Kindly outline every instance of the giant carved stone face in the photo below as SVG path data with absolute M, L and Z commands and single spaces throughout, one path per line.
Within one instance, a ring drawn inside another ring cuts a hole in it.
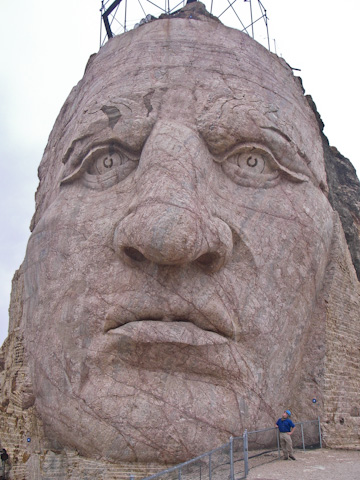
M 91 61 L 83 79 L 72 92 L 55 125 L 41 166 L 36 221 L 25 259 L 25 284 L 26 346 L 32 370 L 36 404 L 51 443 L 77 449 L 83 455 L 95 455 L 114 461 L 154 461 L 175 463 L 205 451 L 248 429 L 272 425 L 275 411 L 295 402 L 291 392 L 302 379 L 305 340 L 310 338 L 314 314 L 323 281 L 332 230 L 332 213 L 324 191 L 325 178 L 320 137 L 315 118 L 288 66 L 245 35 L 208 20 L 163 19 L 111 40 Z

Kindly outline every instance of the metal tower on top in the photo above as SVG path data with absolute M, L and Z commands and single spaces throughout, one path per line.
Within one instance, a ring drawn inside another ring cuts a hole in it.
M 164 14 L 171 15 L 187 4 L 198 0 L 105 0 L 101 0 L 101 9 L 100 48 L 110 38 L 116 35 L 123 33 Z M 270 47 L 267 12 L 261 0 L 202 0 L 202 2 L 210 13 L 217 17 L 226 25 L 240 30 L 247 34 L 265 46 L 270 50 Z

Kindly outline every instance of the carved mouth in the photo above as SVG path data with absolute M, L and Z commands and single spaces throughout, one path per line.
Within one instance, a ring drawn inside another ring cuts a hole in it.
M 197 311 L 193 313 L 186 312 L 182 315 L 176 314 L 165 315 L 158 312 L 130 312 L 119 311 L 116 308 L 107 315 L 104 328 L 104 333 L 122 335 L 126 335 L 142 343 L 174 343 L 196 345 L 214 344 L 223 343 L 234 338 L 234 329 L 233 322 L 224 316 L 216 315 L 217 311 Z
M 202 329 L 190 322 L 186 321 L 175 321 L 169 322 L 158 320 L 138 320 L 140 321 L 129 322 L 115 328 L 108 328 L 107 333 L 114 335 L 123 335 L 130 338 L 137 343 L 148 344 L 167 344 L 190 345 L 194 346 L 213 345 L 220 344 L 229 342 L 227 338 L 215 332 Z
M 234 347 L 236 328 L 235 322 L 223 303 L 212 297 L 204 306 L 195 308 L 195 302 L 190 303 L 176 297 L 144 296 L 133 292 L 132 296 L 124 294 L 118 299 L 117 306 L 112 307 L 105 317 L 104 335 L 98 341 L 103 342 L 101 348 L 96 350 L 113 368 L 116 361 L 129 368 L 151 371 L 182 372 L 187 375 L 216 377 L 218 382 L 225 376 L 238 378 L 239 368 L 234 369 L 234 360 L 243 372 L 248 368 L 242 361 L 241 351 Z

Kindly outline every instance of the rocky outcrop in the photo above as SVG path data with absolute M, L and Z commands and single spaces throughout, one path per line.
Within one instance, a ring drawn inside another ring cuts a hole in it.
M 356 271 L 358 280 L 360 280 L 360 182 L 357 176 L 356 171 L 349 159 L 345 158 L 337 149 L 336 147 L 330 146 L 328 139 L 323 132 L 324 124 L 318 112 L 315 104 L 311 96 L 307 96 L 308 101 L 314 112 L 318 122 L 319 127 L 322 133 L 322 137 L 324 153 L 325 166 L 329 191 L 329 200 L 334 209 L 338 212 L 342 224 L 354 267 Z
M 353 263 L 359 280 L 360 280 L 360 183 L 355 170 L 350 161 L 346 158 L 334 147 L 330 147 L 327 138 L 323 137 L 325 163 L 329 188 L 329 201 L 333 207 L 339 214 Z

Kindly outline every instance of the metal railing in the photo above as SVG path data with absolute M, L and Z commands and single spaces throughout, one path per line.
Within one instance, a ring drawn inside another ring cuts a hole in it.
M 246 478 L 250 469 L 262 464 L 274 461 L 280 458 L 279 429 L 275 427 L 250 432 L 246 430 L 241 437 L 230 437 L 229 442 L 218 447 L 195 458 L 142 479 L 143 480 L 223 480 L 229 478 L 229 480 L 238 480 Z M 294 449 L 305 449 L 321 448 L 322 444 L 320 422 L 320 418 L 314 420 L 295 423 L 296 428 L 292 436 L 293 445 Z M 132 475 L 129 480 L 136 478 Z
M 271 462 L 280 458 L 281 452 L 279 433 L 279 429 L 275 427 L 256 431 L 248 432 L 246 436 L 247 450 L 247 455 L 244 459 L 244 466 L 238 473 L 235 469 L 235 479 L 246 478 L 247 474 L 250 469 L 263 464 Z M 292 436 L 293 449 L 302 449 L 302 450 L 318 448 L 322 448 L 322 441 L 320 423 L 320 418 L 310 421 L 306 421 L 295 423 L 296 428 Z M 236 476 L 241 474 L 244 472 L 243 476 Z

